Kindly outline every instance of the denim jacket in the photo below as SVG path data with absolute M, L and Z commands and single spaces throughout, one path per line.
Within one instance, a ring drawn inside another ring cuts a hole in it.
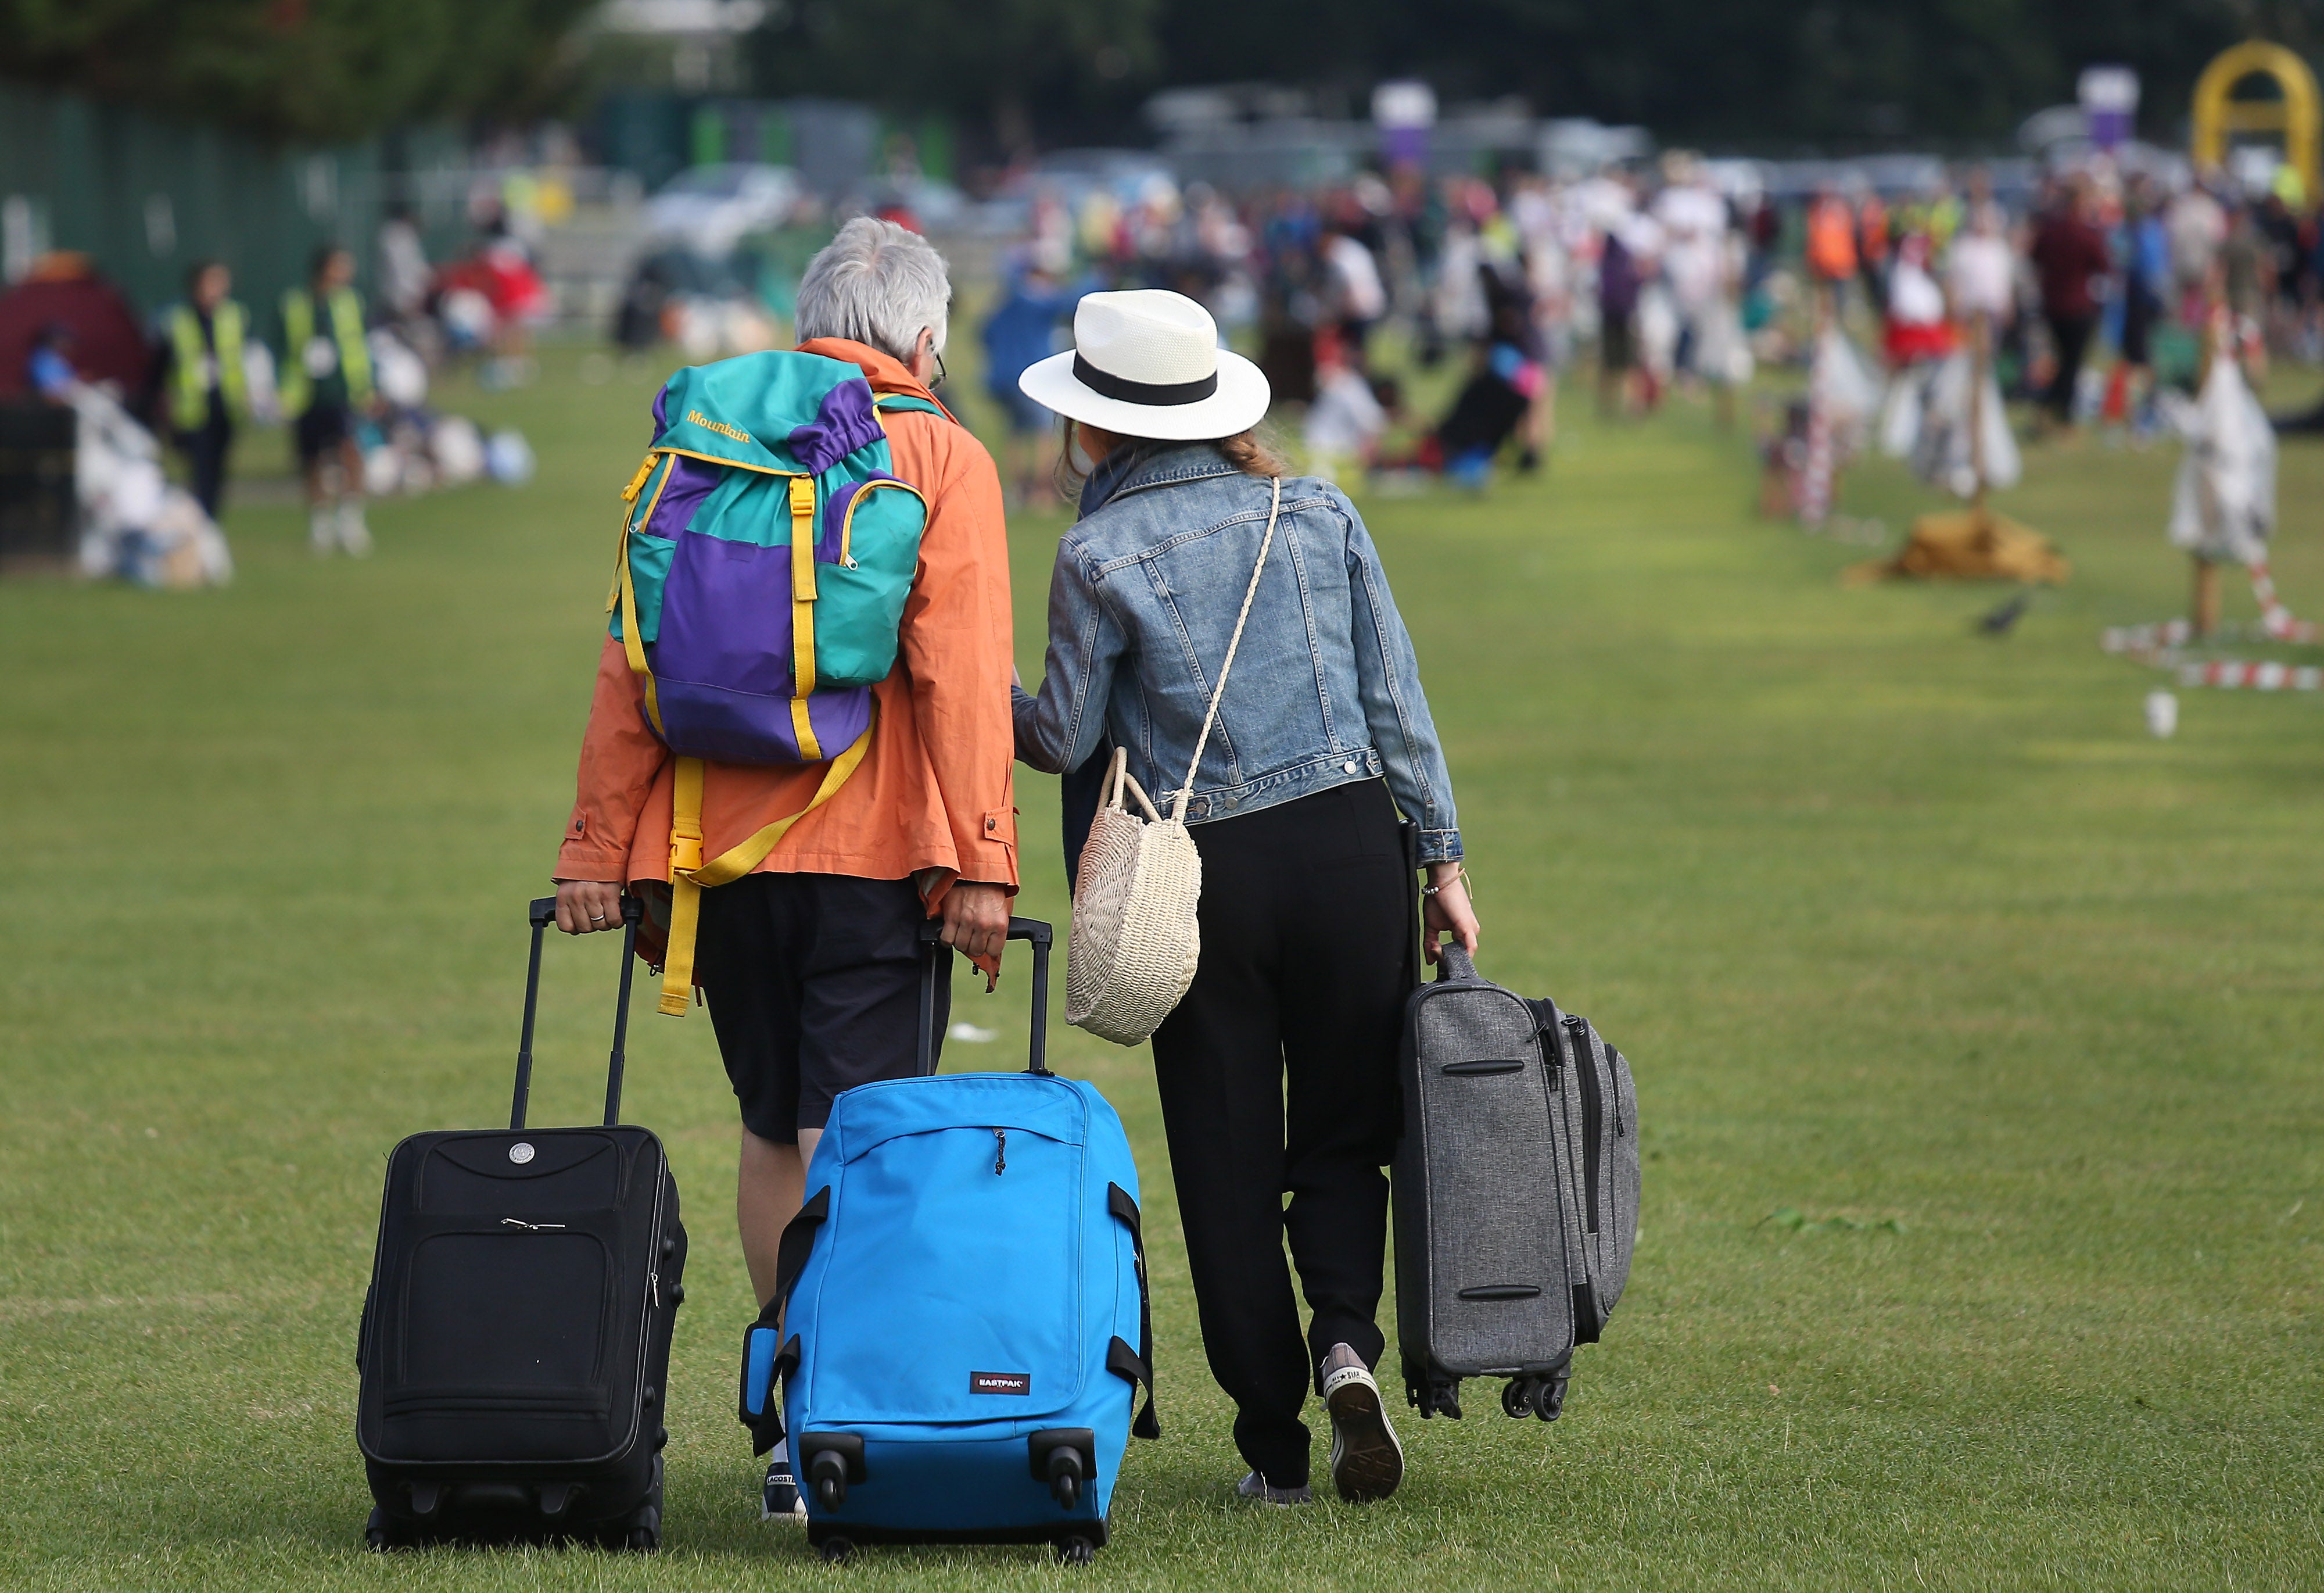
M 1059 773 L 1080 767 L 1106 736 L 1129 750 L 1129 770 L 1164 811 L 1186 773 L 1210 695 L 1259 553 L 1269 511 L 1270 484 L 1232 468 L 1209 443 L 1163 447 L 1134 463 L 1114 491 L 1061 540 L 1051 585 L 1047 667 L 1038 695 L 1013 693 L 1018 757 L 1037 769 Z M 1436 863 L 1462 856 L 1452 788 L 1409 640 L 1364 524 L 1342 493 L 1315 478 L 1285 478 L 1276 536 L 1188 804 L 1187 822 L 1198 823 L 1262 810 L 1347 783 L 1385 776 L 1398 808 L 1420 827 L 1419 859 Z

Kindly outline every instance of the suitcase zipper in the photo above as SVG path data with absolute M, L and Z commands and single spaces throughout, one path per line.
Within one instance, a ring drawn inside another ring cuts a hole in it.
M 1006 1137 L 1004 1129 L 996 1127 L 992 1130 L 996 1138 L 996 1159 L 993 1171 L 996 1176 L 1005 1174 Z
M 1575 1070 L 1582 1099 L 1585 1231 L 1594 1235 L 1600 1231 L 1599 1207 L 1600 1139 L 1603 1124 L 1603 1105 L 1600 1081 L 1585 1018 L 1569 1014 L 1563 1020 L 1574 1051 Z

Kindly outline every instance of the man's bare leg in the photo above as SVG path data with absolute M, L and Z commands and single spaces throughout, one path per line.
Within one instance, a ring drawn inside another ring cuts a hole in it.
M 326 456 L 318 455 L 305 465 L 303 471 L 305 488 L 310 520 L 310 549 L 318 556 L 327 555 L 336 550 L 337 539 L 332 497 L 327 477 L 328 468 Z
M 796 1146 L 765 1140 L 744 1129 L 742 1135 L 736 1204 L 738 1229 L 755 1297 L 762 1309 L 775 1292 L 781 1235 L 805 1199 L 805 1172 L 823 1131 L 800 1129 Z
M 364 557 L 372 551 L 372 541 L 364 514 L 364 462 L 359 443 L 351 436 L 342 440 L 338 451 L 340 460 L 339 495 L 336 512 L 337 533 L 341 550 L 352 556 Z

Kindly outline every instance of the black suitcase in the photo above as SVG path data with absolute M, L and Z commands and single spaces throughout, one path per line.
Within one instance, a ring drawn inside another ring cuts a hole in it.
M 390 1155 L 373 1277 L 359 1330 L 357 1439 L 376 1504 L 365 1535 L 376 1550 L 448 1539 L 485 1542 L 579 1540 L 650 1551 L 659 1546 L 667 1369 L 687 1251 L 678 1190 L 660 1141 L 646 1128 L 617 1125 L 639 904 L 628 898 L 604 1127 L 525 1129 L 543 931 L 554 920 L 554 899 L 534 900 L 524 1017 L 509 1131 L 431 1131 L 404 1139 Z
M 1444 947 L 1437 977 L 1410 996 L 1404 1046 L 1405 1125 L 1393 1171 L 1399 1338 L 1408 1400 L 1424 1416 L 1460 1416 L 1459 1385 L 1467 1376 L 1504 1376 L 1503 1411 L 1553 1422 L 1562 1412 L 1574 1346 L 1597 1340 L 1626 1283 L 1637 1221 L 1639 1186 L 1636 1101 L 1628 1062 L 1582 1019 L 1483 980 L 1458 945 Z

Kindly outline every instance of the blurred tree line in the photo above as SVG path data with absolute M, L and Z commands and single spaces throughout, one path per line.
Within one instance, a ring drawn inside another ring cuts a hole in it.
M 1424 76 L 1450 101 L 1521 95 L 1541 112 L 1645 124 L 1664 137 L 1771 153 L 1912 143 L 1950 147 L 1997 144 L 2031 110 L 2070 98 L 2078 69 L 2098 60 L 2134 65 L 2146 86 L 2140 120 L 2152 135 L 2176 137 L 2194 77 L 2216 51 L 2255 32 L 2311 52 L 2324 42 L 2324 0 L 770 0 L 764 26 L 744 45 L 758 93 L 863 97 L 899 112 L 947 111 L 989 158 L 1034 144 L 1141 138 L 1139 107 L 1161 87 L 1262 80 L 1310 88 L 1324 114 L 1364 114 L 1371 84 L 1385 77 Z M 353 139 L 400 121 L 449 116 L 515 122 L 577 107 L 593 68 L 585 24 L 596 0 L 0 0 L 0 72 L 294 142 Z
M 1319 109 L 1364 115 L 1370 85 L 1384 77 L 1425 77 L 1448 101 L 1522 95 L 1540 113 L 1645 124 L 1662 136 L 1770 153 L 1898 144 L 1963 146 L 2000 143 L 2032 110 L 2071 99 L 2079 69 L 2096 61 L 2131 64 L 2145 84 L 2140 121 L 2153 135 L 2176 137 L 2195 76 L 2216 51 L 2255 32 L 2310 52 L 2324 41 L 2324 0 L 798 0 L 775 6 L 757 42 L 760 85 L 765 93 L 840 93 L 954 113 L 1007 153 L 1036 134 L 1049 143 L 1135 134 L 1138 105 L 1159 86 L 1263 80 L 1317 89 Z
M 574 33 L 596 0 L 0 0 L 0 73 L 48 87 L 71 88 L 279 141 L 329 143 L 360 138 L 394 123 L 438 116 L 478 115 L 514 122 L 558 107 L 570 95 L 585 58 Z

